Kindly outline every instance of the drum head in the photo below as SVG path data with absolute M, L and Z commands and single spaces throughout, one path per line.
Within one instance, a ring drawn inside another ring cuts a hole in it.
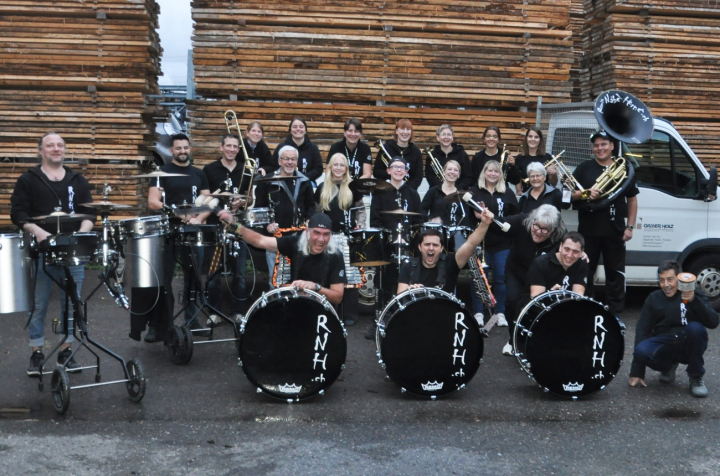
M 412 394 L 425 397 L 434 397 L 446 395 L 461 388 L 472 379 L 479 367 L 483 352 L 483 342 L 478 325 L 469 312 L 456 302 L 436 298 L 413 301 L 394 313 L 385 326 L 384 337 L 380 337 L 380 351 L 388 376 L 402 388 Z
M 518 358 L 529 363 L 529 371 L 537 383 L 548 391 L 560 396 L 573 398 L 587 395 L 603 389 L 616 375 L 622 363 L 624 352 L 624 327 L 615 316 L 598 303 L 590 299 L 570 299 L 554 303 L 533 318 L 531 312 L 526 312 L 521 318 L 521 324 L 532 333 L 523 339 L 516 339 L 516 350 L 522 354 Z M 527 311 L 533 310 L 531 305 Z
M 240 342 L 240 357 L 246 377 L 263 392 L 273 397 L 288 401 L 300 401 L 322 393 L 337 379 L 344 367 L 347 350 L 347 343 L 343 327 L 333 309 L 326 309 L 319 301 L 307 296 L 298 295 L 294 298 L 290 296 L 268 301 L 264 308 L 256 303 L 248 314 Z

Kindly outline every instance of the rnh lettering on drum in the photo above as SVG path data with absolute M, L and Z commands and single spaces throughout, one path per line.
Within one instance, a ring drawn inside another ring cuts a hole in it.
M 601 367 L 605 367 L 604 361 L 605 353 L 603 349 L 605 337 L 607 330 L 603 327 L 604 319 L 602 315 L 595 315 L 594 334 L 595 332 L 593 347 L 594 352 L 592 360 L 594 368 L 599 361 Z M 602 329 L 603 333 L 602 331 L 598 336 L 598 329 Z
M 463 368 L 465 361 L 466 350 L 464 347 L 464 342 L 467 334 L 468 326 L 464 323 L 465 315 L 461 312 L 455 313 L 455 331 L 453 347 L 453 365 L 455 365 L 459 359 L 461 366 L 459 370 L 452 375 L 457 376 L 464 376 L 465 374 Z
M 326 370 L 326 365 L 327 353 L 324 353 L 326 345 L 327 345 L 328 337 L 331 332 L 326 325 L 328 320 L 326 315 L 318 315 L 317 328 L 317 334 L 314 348 L 315 352 L 313 360 L 313 370 L 317 369 L 319 363 L 321 364 L 322 370 Z M 320 375 L 312 380 L 321 382 L 325 380 L 321 371 Z M 321 328 L 325 331 L 322 335 L 321 333 Z

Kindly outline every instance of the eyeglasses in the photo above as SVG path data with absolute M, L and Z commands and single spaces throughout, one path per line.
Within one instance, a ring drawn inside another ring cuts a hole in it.
M 389 167 L 389 168 L 395 170 L 406 170 L 406 167 L 401 165 L 394 165 Z
M 295 162 L 299 159 L 296 157 L 280 157 L 280 160 L 288 162 Z
M 549 234 L 551 230 L 549 229 L 544 228 L 536 224 L 533 224 L 533 230 L 539 233 L 544 235 Z
M 544 175 L 540 174 L 534 174 L 527 177 L 532 180 L 535 179 L 539 179 L 544 178 Z

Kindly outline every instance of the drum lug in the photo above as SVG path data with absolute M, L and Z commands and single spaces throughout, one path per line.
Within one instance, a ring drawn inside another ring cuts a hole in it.
M 288 404 L 292 404 L 294 400 L 292 399 L 288 399 L 286 400 Z
M 346 329 L 343 326 L 343 337 L 347 339 L 348 334 Z
M 239 357 L 238 360 L 238 366 L 241 366 L 242 368 L 243 364 L 242 361 Z
M 341 365 L 341 370 L 345 370 L 346 369 L 346 365 L 344 364 Z
M 542 387 L 545 393 L 548 393 L 549 391 L 550 390 L 546 387 Z
M 525 329 L 521 331 L 521 335 L 526 335 L 528 337 L 532 337 L 532 332 L 528 330 Z
M 406 392 L 406 389 L 403 387 L 401 387 L 401 394 Z
M 256 391 L 256 393 L 261 393 L 263 392 L 262 388 L 258 387 Z
M 324 395 L 324 389 L 322 389 L 318 391 L 318 395 Z
M 603 308 L 605 311 L 609 311 L 609 307 L 608 305 L 604 305 Z
M 437 396 L 436 395 L 432 395 L 430 398 L 432 399 L 430 400 L 436 400 L 437 398 Z
M 383 370 L 387 369 L 386 368 L 386 364 L 385 363 L 381 361 L 380 364 Z
M 458 390 L 462 390 L 466 389 L 466 384 L 461 384 L 458 388 Z

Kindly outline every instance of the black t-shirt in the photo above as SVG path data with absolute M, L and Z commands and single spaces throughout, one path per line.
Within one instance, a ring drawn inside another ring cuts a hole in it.
M 628 211 L 626 198 L 635 197 L 639 192 L 635 180 L 622 195 L 618 197 L 606 208 L 593 211 L 579 208 L 576 201 L 573 208 L 578 209 L 579 226 L 578 231 L 585 236 L 605 236 L 622 235 L 625 229 L 625 221 Z M 595 159 L 590 159 L 578 165 L 573 174 L 576 180 L 586 189 L 591 188 L 595 183 L 598 177 L 605 171 L 606 167 L 599 165 Z
M 221 158 L 205 166 L 203 170 L 207 178 L 209 186 L 209 190 L 214 194 L 218 189 L 222 192 L 226 191 L 237 194 L 245 194 L 249 184 L 249 177 L 243 177 L 244 165 L 244 158 L 242 158 L 242 152 L 239 153 L 235 168 L 231 172 L 223 163 Z M 230 186 L 225 182 L 230 179 Z M 241 181 L 243 186 L 243 190 L 240 189 Z
M 310 255 L 299 258 L 298 245 L 299 236 L 288 236 L 277 238 L 277 246 L 280 253 L 290 258 L 294 276 L 298 258 L 302 261 L 300 269 L 297 273 L 297 279 L 319 283 L 324 287 L 328 288 L 333 284 L 341 283 L 346 284 L 345 268 L 343 256 L 339 253 L 329 254 L 329 258 L 327 266 L 327 270 L 323 271 L 323 260 L 324 254 Z
M 332 230 L 334 233 L 344 231 L 346 221 L 350 220 L 350 228 L 355 228 L 356 224 L 354 218 L 354 214 L 348 210 L 346 211 L 340 208 L 338 197 L 337 194 L 329 203 L 330 210 L 322 210 L 320 207 L 320 198 L 326 182 L 322 182 L 315 191 L 314 200 L 318 205 L 316 210 L 329 216 L 332 220 Z M 352 205 L 363 198 L 362 194 L 353 191 Z
M 162 172 L 184 174 L 187 176 L 168 177 L 160 179 L 160 185 L 165 191 L 167 205 L 180 205 L 184 203 L 193 204 L 201 190 L 209 190 L 209 185 L 208 180 L 204 172 L 197 168 L 190 165 L 183 167 L 172 163 L 161 166 Z M 151 179 L 150 183 L 150 187 L 158 185 L 156 179 Z
M 554 286 L 560 284 L 564 290 L 572 290 L 573 285 L 578 284 L 587 287 L 588 271 L 588 264 L 584 260 L 579 259 L 566 270 L 563 267 L 560 263 L 555 252 L 551 252 L 540 256 L 536 258 L 528 270 L 525 288 L 526 293 L 530 293 L 530 286 L 544 286 L 547 292 Z
M 449 293 L 453 294 L 457 283 L 458 275 L 460 270 L 457 264 L 454 253 L 450 254 L 444 254 L 444 259 L 441 258 L 436 266 L 432 268 L 426 268 L 422 263 L 421 258 L 414 258 L 409 261 L 402 264 L 399 271 L 398 283 L 410 284 L 421 284 L 426 287 L 438 287 L 439 267 L 445 265 L 445 270 L 444 285 L 440 288 Z M 413 280 L 413 271 L 415 267 L 415 274 L 420 273 L 418 278 Z
M 353 179 L 357 179 L 363 175 L 363 170 L 364 164 L 372 165 L 372 152 L 369 145 L 362 141 L 359 140 L 354 150 L 350 150 L 347 146 L 345 138 L 331 145 L 327 157 L 327 163 L 335 153 L 341 153 L 348 159 L 350 174 Z

